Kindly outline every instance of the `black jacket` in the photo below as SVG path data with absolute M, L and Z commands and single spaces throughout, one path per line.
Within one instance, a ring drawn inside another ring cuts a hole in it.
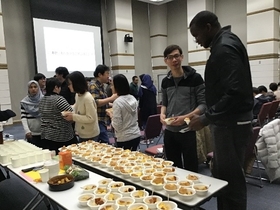
M 246 49 L 238 37 L 225 27 L 221 29 L 213 39 L 210 52 L 212 52 L 207 62 L 205 72 L 206 102 L 208 109 L 205 114 L 206 118 L 212 123 L 218 125 L 227 125 L 236 124 L 236 122 L 252 121 L 252 110 L 254 101 L 253 100 L 251 75 L 249 61 Z

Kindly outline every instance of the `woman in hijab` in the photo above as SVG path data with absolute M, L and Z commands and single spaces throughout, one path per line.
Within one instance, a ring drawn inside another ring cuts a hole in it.
M 142 124 L 142 129 L 145 129 L 147 120 L 150 115 L 154 115 L 157 114 L 157 104 L 156 100 L 157 90 L 155 86 L 154 87 L 153 82 L 150 75 L 146 74 L 142 75 L 139 76 L 142 82 L 138 92 L 139 100 L 139 105 L 140 113 L 139 113 Z
M 41 147 L 41 119 L 39 111 L 39 103 L 41 99 L 43 96 L 42 91 L 41 93 L 39 85 L 36 80 L 32 80 L 28 82 L 28 92 L 27 96 L 22 99 L 20 103 L 21 107 L 21 119 L 25 133 L 25 138 L 26 136 L 27 141 L 39 147 Z

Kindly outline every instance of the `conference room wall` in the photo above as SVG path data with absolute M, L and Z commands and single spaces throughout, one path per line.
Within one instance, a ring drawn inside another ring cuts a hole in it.
M 35 68 L 35 59 L 34 49 L 32 28 L 31 21 L 31 17 L 29 1 L 15 0 L 2 0 L 2 9 L 4 30 L 6 49 L 8 69 L 9 84 L 11 99 L 11 107 L 14 112 L 18 115 L 14 118 L 14 122 L 20 120 L 20 102 L 27 93 L 27 82 L 34 76 Z
M 2 1 L 3 19 L 7 57 L 9 76 L 9 83 L 11 94 L 11 98 L 12 108 L 17 114 L 16 120 L 20 120 L 19 102 L 26 94 L 26 85 L 29 79 L 33 77 L 35 71 L 33 35 L 32 32 L 29 1 L 15 0 Z M 150 35 L 149 34 L 149 8 L 148 4 L 136 0 L 132 0 L 133 34 L 134 38 L 135 68 L 135 74 L 148 73 L 152 71 Z M 176 0 L 166 4 L 168 15 L 167 28 L 168 26 L 167 43 L 169 44 L 176 43 L 182 46 L 186 57 L 191 43 L 186 42 L 188 35 L 184 33 L 188 26 L 188 19 L 192 17 L 186 17 L 186 13 L 187 9 L 185 5 L 192 1 L 197 4 L 202 1 L 192 0 Z M 247 13 L 246 9 L 248 0 L 247 1 L 238 0 L 238 4 L 233 4 L 231 0 L 214 0 L 215 11 L 218 15 L 222 25 L 232 24 L 233 32 L 240 36 L 242 42 L 246 44 L 248 28 L 247 23 Z M 108 35 L 106 24 L 106 9 L 102 3 L 102 16 L 104 61 L 106 65 L 110 65 L 110 57 Z M 253 82 L 256 77 L 261 78 L 254 84 L 259 84 L 265 77 L 268 82 L 272 76 L 266 72 L 260 72 L 252 74 Z M 203 75 L 204 69 L 203 65 L 193 66 Z M 206 8 L 197 6 L 197 12 Z M 191 61 L 185 57 L 184 65 Z M 208 57 L 202 55 L 205 62 Z M 259 61 L 254 61 L 257 64 L 260 69 Z M 267 63 L 263 62 L 260 64 L 264 65 Z M 155 81 L 158 78 L 154 77 Z

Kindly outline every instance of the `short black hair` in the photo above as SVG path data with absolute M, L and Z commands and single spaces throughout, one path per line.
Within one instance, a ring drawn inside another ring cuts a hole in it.
M 101 65 L 101 64 L 97 66 L 95 70 L 93 75 L 97 78 L 99 73 L 102 75 L 107 71 L 110 71 L 110 68 L 108 66 L 104 65 Z
M 61 87 L 61 85 L 60 81 L 56 78 L 52 77 L 53 78 L 48 78 L 46 82 L 46 94 L 50 94 L 54 92 L 53 91 L 55 87 L 55 86 L 60 87 Z
M 118 74 L 113 77 L 113 83 L 115 91 L 116 92 L 118 96 L 125 95 L 129 94 L 130 93 L 130 89 L 128 81 L 126 77 L 122 74 Z
M 267 93 L 267 88 L 263 85 L 262 85 L 258 87 L 258 89 L 260 93 L 265 92 Z
M 219 24 L 218 18 L 215 14 L 209 11 L 205 10 L 206 11 L 202 11 L 196 14 L 194 18 L 191 21 L 189 26 L 190 28 L 193 24 L 194 25 L 199 28 L 203 28 L 205 26 L 209 23 L 212 27 L 218 28 L 221 27 L 220 22 Z
M 45 75 L 41 73 L 37 73 L 34 77 L 33 79 L 38 82 L 40 79 L 46 79 Z
M 256 95 L 260 93 L 258 88 L 257 87 L 253 87 L 253 93 L 257 94 Z
M 176 45 L 170 45 L 168 46 L 167 46 L 163 53 L 165 59 L 170 53 L 171 53 L 175 50 L 179 50 L 180 54 L 184 53 L 183 52 L 180 46 Z
M 62 75 L 64 79 L 65 77 L 66 79 L 66 77 L 69 73 L 68 69 L 65 67 L 58 67 L 57 69 L 56 67 L 55 73 L 59 75 Z
M 66 77 L 66 81 L 70 80 L 72 82 L 73 90 L 74 88 L 75 93 L 83 94 L 88 91 L 88 87 L 87 82 L 84 76 L 81 72 L 77 71 L 75 71 L 73 72 Z
M 133 82 L 136 78 L 139 78 L 137 76 L 133 76 L 132 79 Z
M 270 83 L 269 88 L 270 90 L 275 91 L 279 88 L 278 87 L 277 83 L 273 82 L 274 83 Z

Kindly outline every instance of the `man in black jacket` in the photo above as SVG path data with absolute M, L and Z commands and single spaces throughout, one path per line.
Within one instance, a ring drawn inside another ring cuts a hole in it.
M 218 206 L 218 210 L 245 210 L 247 205 L 247 197 L 246 182 L 242 168 L 245 154 L 246 146 L 252 135 L 252 125 L 251 127 L 253 100 L 251 75 L 247 52 L 244 46 L 238 37 L 230 31 L 230 26 L 221 28 L 220 24 L 216 15 L 208 11 L 201 11 L 192 20 L 190 24 L 190 31 L 197 43 L 206 48 L 210 47 L 211 54 L 207 62 L 205 70 L 206 101 L 207 111 L 202 116 L 195 116 L 191 118 L 190 129 L 198 130 L 209 124 L 214 142 L 213 173 L 214 177 L 228 181 L 228 186 L 223 189 L 217 196 Z
M 66 82 L 66 77 L 69 73 L 67 68 L 65 67 L 59 67 L 55 69 L 56 77 L 61 83 L 61 90 L 59 94 L 59 95 L 63 96 L 70 105 L 73 105 L 75 102 L 75 93 L 71 93 L 70 89 L 68 87 L 67 80 Z

